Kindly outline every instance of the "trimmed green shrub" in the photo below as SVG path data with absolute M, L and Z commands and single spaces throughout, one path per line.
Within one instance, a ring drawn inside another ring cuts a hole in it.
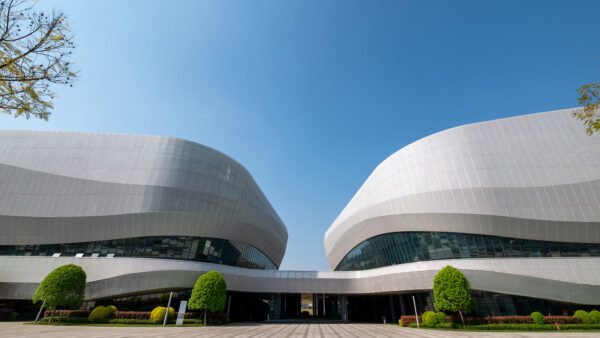
M 544 324 L 544 317 L 542 313 L 536 311 L 536 312 L 531 313 L 531 317 L 534 324 L 540 325 Z
M 596 310 L 593 310 L 589 312 L 587 317 L 588 317 L 589 324 L 600 324 L 600 311 Z
M 97 322 L 104 321 L 109 318 L 108 317 L 110 314 L 110 310 L 103 306 L 98 306 L 92 310 L 87 319 L 91 322 Z
M 65 317 L 76 317 L 87 318 L 89 315 L 89 311 L 83 310 L 48 310 L 44 311 L 44 317 L 49 317 L 53 314 L 51 313 L 54 312 L 54 316 Z
M 446 329 L 454 329 L 458 328 L 458 325 L 454 323 L 440 323 L 436 325 L 435 328 Z
M 460 328 L 461 330 L 486 331 L 484 330 L 499 331 L 503 330 L 510 331 L 557 331 L 555 324 L 544 324 L 540 325 L 536 324 L 484 324 L 460 326 L 450 323 L 444 323 L 442 324 L 437 324 L 434 328 L 447 329 L 453 329 Z M 563 324 L 559 326 L 561 331 L 574 330 L 600 330 L 600 324 Z M 417 328 L 416 323 L 410 323 L 408 327 Z M 421 325 L 421 328 L 432 328 L 429 326 L 425 325 Z
M 166 308 L 161 306 L 160 306 L 158 307 L 157 307 L 151 312 L 150 319 L 156 323 L 162 323 L 164 319 Z M 176 313 L 173 307 L 169 307 L 168 320 L 171 320 L 176 318 Z
M 432 327 L 437 327 L 438 324 L 441 324 L 446 322 L 445 317 L 446 317 L 445 313 L 441 312 L 425 311 L 422 315 L 422 321 L 425 326 Z
M 469 325 L 460 328 L 470 330 L 503 330 L 526 331 L 557 331 L 555 324 L 545 324 L 541 325 L 533 324 L 485 324 L 481 325 Z M 585 330 L 592 329 L 596 330 L 600 329 L 600 325 L 596 324 L 563 324 L 559 326 L 561 331 L 568 330 Z
M 38 323 L 43 324 L 51 324 L 56 323 L 54 324 L 67 323 L 76 323 L 80 324 L 90 323 L 88 319 L 87 318 L 77 317 L 55 317 L 50 323 L 50 317 L 45 317 L 41 319 Z
M 398 322 L 399 326 L 403 327 L 404 326 L 403 323 L 402 318 L 401 320 L 400 318 Z
M 440 311 L 436 313 L 437 317 L 437 323 L 439 324 L 446 323 L 446 315 L 445 313 Z
M 432 311 L 425 311 L 422 315 L 424 325 L 433 327 L 434 326 L 437 324 L 437 315 Z
M 111 324 L 144 324 L 153 325 L 157 324 L 155 321 L 147 319 L 146 320 L 140 319 L 112 319 L 108 322 Z
M 589 315 L 587 311 L 582 310 L 578 310 L 574 313 L 573 317 L 576 317 L 580 319 L 583 324 L 588 324 L 589 319 Z
M 114 317 L 114 315 L 117 310 L 117 309 L 114 305 L 110 305 L 108 306 L 98 306 L 89 314 L 88 319 L 91 322 L 96 322 L 105 321 L 112 317 Z
M 402 322 L 400 322 L 403 327 L 405 327 L 409 326 L 410 323 L 416 323 L 416 317 L 414 316 L 404 316 L 404 315 L 400 317 L 401 321 Z M 419 319 L 419 322 L 422 322 L 422 315 Z
M 109 305 L 105 307 L 106 313 L 106 318 L 114 318 L 115 316 L 116 311 L 118 311 L 118 309 L 113 305 Z
M 113 316 L 117 319 L 131 319 L 146 320 L 150 319 L 151 311 L 115 311 Z M 188 313 L 186 313 L 187 317 Z

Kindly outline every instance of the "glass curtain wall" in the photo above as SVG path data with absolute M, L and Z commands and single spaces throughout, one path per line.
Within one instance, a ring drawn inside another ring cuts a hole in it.
M 376 236 L 362 242 L 350 251 L 337 266 L 336 271 L 349 271 L 370 269 L 399 264 L 422 261 L 449 259 L 514 257 L 579 257 L 600 256 L 600 244 L 553 242 L 474 234 L 435 232 L 398 232 Z
M 89 257 L 132 257 L 155 258 L 188 260 L 236 266 L 254 269 L 277 269 L 277 267 L 266 255 L 256 248 L 246 243 L 222 239 L 181 236 L 171 237 L 149 237 L 118 239 L 99 241 L 75 243 L 28 245 L 12 245 L 0 246 L 0 255 L 11 256 L 66 256 Z

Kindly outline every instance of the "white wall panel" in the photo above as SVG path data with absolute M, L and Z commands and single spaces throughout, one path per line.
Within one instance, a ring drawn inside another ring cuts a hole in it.
M 330 266 L 334 268 L 351 249 L 368 238 L 389 232 L 421 231 L 460 232 L 538 240 L 589 243 L 600 243 L 600 135 L 587 136 L 581 123 L 571 116 L 572 110 L 559 110 L 461 126 L 440 132 L 417 141 L 399 150 L 384 161 L 375 169 L 327 231 L 325 237 L 325 247 Z M 419 215 L 417 222 L 410 215 Z
M 283 223 L 246 169 L 230 157 L 210 148 L 191 142 L 175 138 L 152 136 L 58 132 L 0 131 L 0 245 L 70 243 L 145 236 L 200 236 L 235 240 L 250 244 L 264 252 L 277 266 L 281 263 L 287 243 L 287 231 Z

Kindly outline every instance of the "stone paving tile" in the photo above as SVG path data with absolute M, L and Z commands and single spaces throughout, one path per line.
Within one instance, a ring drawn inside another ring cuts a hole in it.
M 201 337 L 212 337 L 225 338 L 234 337 L 253 338 L 300 337 L 304 338 L 321 337 L 332 338 L 361 337 L 438 338 L 451 338 L 455 337 L 468 338 L 491 338 L 498 337 L 531 338 L 552 338 L 556 337 L 599 338 L 600 332 L 570 332 L 566 333 L 556 332 L 465 332 L 430 330 L 422 330 L 398 327 L 393 325 L 373 324 L 248 324 L 234 324 L 216 327 L 184 327 L 180 328 L 168 327 L 112 327 L 90 326 L 51 326 L 25 325 L 21 323 L 6 323 L 0 323 L 0 338 L 28 338 L 32 337 L 51 338 L 143 338 L 174 337 L 182 338 Z

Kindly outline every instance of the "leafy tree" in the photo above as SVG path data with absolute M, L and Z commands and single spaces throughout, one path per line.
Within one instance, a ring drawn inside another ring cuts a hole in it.
M 41 300 L 45 301 L 45 307 L 51 310 L 55 310 L 58 306 L 68 308 L 77 306 L 83 301 L 86 281 L 86 274 L 82 268 L 73 264 L 67 264 L 59 267 L 49 273 L 37 288 L 33 296 L 33 302 L 36 303 Z M 53 317 L 54 311 L 51 312 Z
M 590 311 L 588 315 L 588 323 L 593 324 L 600 324 L 600 311 L 593 309 L 595 310 Z
M 52 84 L 63 84 L 71 86 L 76 74 L 71 70 L 72 64 L 67 60 L 75 47 L 64 14 L 59 12 L 54 12 L 49 15 L 34 10 L 31 0 L 0 0 L 0 110 L 16 117 L 23 116 L 27 118 L 33 116 L 47 121 L 53 106 L 52 101 L 55 97 L 55 93 L 49 89 Z
M 576 110 L 573 114 L 574 117 L 582 121 L 586 127 L 586 133 L 591 136 L 593 133 L 600 132 L 600 82 L 597 82 L 584 85 L 578 89 L 578 93 L 580 96 L 578 99 L 579 104 L 584 108 Z
M 460 316 L 461 320 L 464 326 L 464 318 L 463 313 L 471 310 L 474 303 L 471 294 L 470 285 L 468 280 L 461 271 L 451 266 L 446 266 L 438 272 L 434 279 L 433 291 L 434 293 L 434 305 L 437 311 L 445 311 L 458 312 Z
M 573 317 L 579 318 L 580 319 L 582 323 L 587 324 L 589 323 L 589 315 L 587 311 L 583 310 L 578 310 L 574 313 Z
M 204 310 L 204 325 L 206 325 L 207 311 L 216 312 L 224 311 L 226 300 L 226 283 L 222 275 L 218 271 L 212 270 L 205 273 L 198 278 L 196 282 L 189 300 L 188 307 L 193 310 Z

